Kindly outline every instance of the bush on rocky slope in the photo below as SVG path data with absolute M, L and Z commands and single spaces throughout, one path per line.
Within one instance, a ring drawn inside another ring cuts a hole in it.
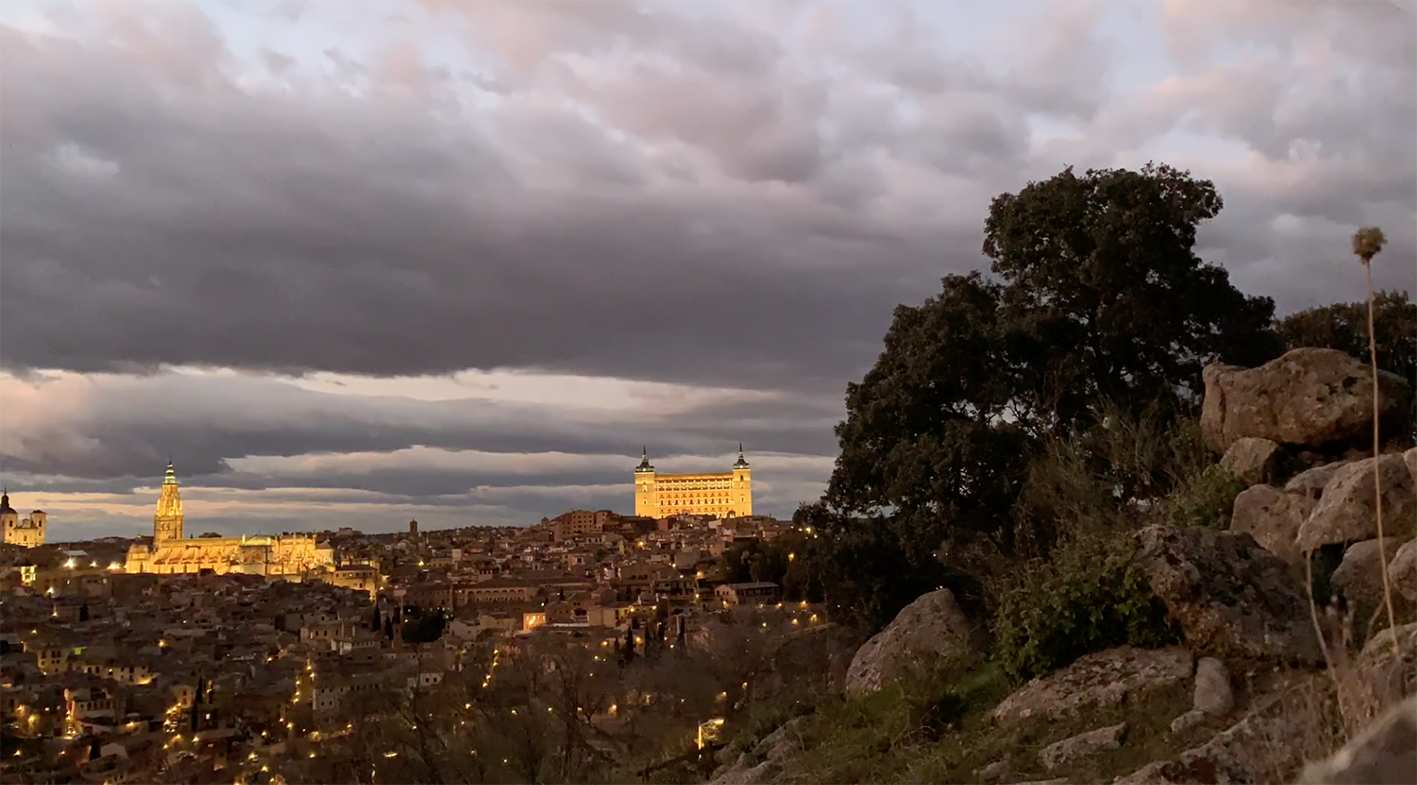
M 1016 681 L 1025 681 L 1063 667 L 1083 655 L 1120 645 L 1154 648 L 1178 641 L 1178 636 L 1142 572 L 1133 561 L 1134 551 L 1126 544 L 1098 536 L 1079 536 L 1056 550 L 1051 561 L 1039 563 L 1021 573 L 1016 586 L 1004 596 L 994 620 L 997 660 L 1004 673 Z

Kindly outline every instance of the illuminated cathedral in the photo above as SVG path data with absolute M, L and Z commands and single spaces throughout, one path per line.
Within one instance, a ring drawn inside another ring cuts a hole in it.
M 303 533 L 233 537 L 188 537 L 184 535 L 184 518 L 180 493 L 173 464 L 169 461 L 157 503 L 151 546 L 140 541 L 129 548 L 126 561 L 126 572 L 133 573 L 181 574 L 211 570 L 216 573 L 242 573 L 299 581 L 308 575 L 334 569 L 334 552 L 330 544 L 318 542 L 315 535 Z

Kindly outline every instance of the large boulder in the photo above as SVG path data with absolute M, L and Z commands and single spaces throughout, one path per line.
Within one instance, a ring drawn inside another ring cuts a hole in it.
M 1090 716 L 1100 709 L 1123 704 L 1144 701 L 1153 694 L 1172 688 L 1183 688 L 1193 677 L 1193 656 L 1180 646 L 1156 650 L 1139 649 L 1125 646 L 1086 655 L 1057 671 L 1029 682 L 1001 701 L 990 714 L 994 722 L 1005 727 L 1017 726 L 1027 721 L 1051 722 L 1059 719 Z
M 1394 707 L 1327 760 L 1307 767 L 1300 781 L 1303 785 L 1409 785 L 1417 781 L 1417 697 L 1412 697 Z
M 1296 542 L 1302 552 L 1307 553 L 1326 545 L 1358 542 L 1376 537 L 1376 519 L 1374 503 L 1375 464 L 1380 475 L 1386 535 L 1394 535 L 1406 539 L 1412 536 L 1413 522 L 1417 520 L 1417 487 L 1401 454 L 1387 454 L 1346 464 L 1336 471 L 1325 487 L 1317 504 L 1299 531 Z
M 1152 589 L 1180 627 L 1186 646 L 1198 656 L 1233 659 L 1314 664 L 1322 662 L 1321 650 L 1313 628 L 1307 598 L 1294 572 L 1282 558 L 1262 548 L 1250 534 L 1152 525 L 1137 532 L 1138 563 L 1148 578 Z
M 847 671 L 844 685 L 846 694 L 853 697 L 879 691 L 891 683 L 911 673 L 911 669 L 929 661 L 945 661 L 959 657 L 968 651 L 971 625 L 949 589 L 942 589 L 920 596 L 899 613 L 893 621 L 858 649 Z
M 1300 528 L 1313 510 L 1316 503 L 1310 496 L 1280 490 L 1268 485 L 1256 485 L 1238 494 L 1233 505 L 1231 531 L 1249 533 L 1264 548 L 1292 564 L 1302 564 L 1302 555 L 1297 545 L 1297 536 Z
M 1241 437 L 1263 438 L 1287 446 L 1320 446 L 1351 441 L 1372 431 L 1373 375 L 1368 365 L 1338 350 L 1301 347 L 1257 368 L 1246 369 L 1219 364 L 1206 367 L 1203 376 L 1205 390 L 1201 425 L 1204 439 L 1212 449 L 1224 454 Z M 1378 383 L 1380 416 L 1405 414 L 1411 390 L 1399 375 L 1381 371 Z

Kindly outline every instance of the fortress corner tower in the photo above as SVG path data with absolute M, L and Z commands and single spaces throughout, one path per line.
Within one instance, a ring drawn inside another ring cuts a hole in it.
M 642 460 L 634 470 L 635 515 L 657 518 L 678 514 L 710 515 L 718 518 L 752 516 L 751 468 L 746 460 L 740 442 L 738 458 L 729 472 L 697 474 L 662 474 L 657 472 L 647 457 L 647 449 L 642 451 Z

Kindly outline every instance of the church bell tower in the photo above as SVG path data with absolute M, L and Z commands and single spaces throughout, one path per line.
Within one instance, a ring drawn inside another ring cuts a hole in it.
M 157 546 L 168 540 L 181 540 L 183 536 L 184 519 L 179 489 L 173 464 L 169 460 L 161 489 L 154 520 L 154 545 Z

